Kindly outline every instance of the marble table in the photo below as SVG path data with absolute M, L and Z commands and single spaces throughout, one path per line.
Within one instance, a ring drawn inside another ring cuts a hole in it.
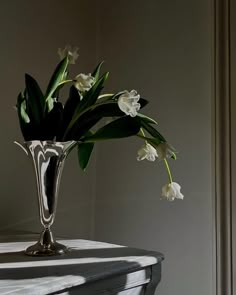
M 16 242 L 0 242 L 0 294 L 38 295 L 55 294 L 72 295 L 76 294 L 83 295 L 113 295 L 117 294 L 128 295 L 153 295 L 161 278 L 161 263 L 163 259 L 163 255 L 157 252 L 133 248 L 101 242 L 82 240 L 62 240 L 61 242 L 70 247 L 70 251 L 66 255 L 50 257 L 31 257 L 24 255 L 23 250 L 33 243 L 24 241 Z

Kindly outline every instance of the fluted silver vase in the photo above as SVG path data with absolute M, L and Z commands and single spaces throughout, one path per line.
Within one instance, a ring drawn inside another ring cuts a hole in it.
M 61 176 L 65 160 L 69 152 L 73 147 L 75 143 L 74 141 L 63 142 L 43 141 L 34 140 L 32 141 L 27 141 L 22 144 L 16 143 L 21 146 L 26 153 L 32 160 L 35 172 L 36 179 L 39 210 L 40 221 L 43 227 L 43 230 L 40 235 L 39 241 L 25 250 L 25 254 L 32 256 L 47 256 L 63 254 L 67 252 L 67 247 L 55 241 L 51 229 L 51 227 L 54 222 L 56 212 L 59 188 Z

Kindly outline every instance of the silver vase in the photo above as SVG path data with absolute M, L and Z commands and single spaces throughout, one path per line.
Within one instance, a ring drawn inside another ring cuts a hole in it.
M 25 254 L 32 256 L 47 256 L 64 254 L 68 251 L 66 246 L 56 242 L 51 231 L 51 227 L 54 222 L 56 212 L 60 180 L 64 164 L 66 157 L 75 144 L 74 141 L 63 142 L 43 141 L 34 140 L 32 141 L 27 141 L 22 144 L 16 143 L 21 146 L 26 153 L 32 159 L 36 177 L 40 221 L 44 228 L 37 243 L 29 247 L 25 250 Z

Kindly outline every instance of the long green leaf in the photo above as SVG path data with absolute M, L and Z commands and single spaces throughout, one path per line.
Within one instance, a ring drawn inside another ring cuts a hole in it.
M 27 113 L 26 112 L 26 104 L 25 99 L 22 93 L 19 93 L 18 97 L 17 98 L 17 105 L 16 105 L 19 122 L 21 131 L 23 136 L 26 141 L 27 138 L 27 125 L 29 125 L 30 120 Z
M 62 142 L 63 141 L 74 140 L 78 141 L 83 137 L 84 137 L 87 132 L 94 126 L 99 122 L 100 118 L 96 118 L 92 119 L 87 118 L 87 119 L 82 121 L 78 120 L 69 131 L 65 134 L 64 134 Z
M 121 111 L 116 101 L 107 101 L 103 103 L 94 104 L 94 107 L 86 112 L 85 112 L 80 116 L 79 120 L 83 121 L 87 117 L 88 119 L 92 118 L 114 117 L 125 116 L 125 113 Z
M 143 128 L 152 136 L 155 138 L 157 138 L 162 142 L 166 142 L 166 140 L 154 127 L 149 124 L 144 120 L 141 120 L 140 123 Z
M 26 102 L 25 100 L 21 102 L 20 107 L 20 116 L 25 123 L 29 123 L 30 121 L 30 119 L 26 111 Z
M 76 110 L 75 115 L 76 117 L 84 110 L 95 103 L 100 93 L 103 88 L 104 83 L 107 79 L 109 74 L 107 71 L 89 90 L 90 91 L 86 92 L 80 104 Z
M 71 86 L 69 93 L 69 97 L 66 102 L 64 106 L 62 118 L 62 123 L 60 133 L 58 136 L 58 141 L 63 140 L 63 138 L 65 131 L 67 128 L 70 122 L 71 121 L 75 111 L 81 100 L 81 97 L 77 89 L 73 86 Z
M 67 133 L 63 140 L 69 140 L 74 138 L 74 139 L 78 140 L 91 128 L 97 124 L 100 119 L 107 117 L 124 117 L 125 113 L 121 111 L 118 105 L 116 100 L 106 100 L 108 101 L 99 102 L 91 106 L 88 110 L 83 112 L 78 118 L 75 124 L 70 129 Z M 153 123 L 154 121 L 148 117 L 142 115 L 139 121 L 144 120 Z
M 136 120 L 135 119 L 128 116 L 126 116 L 115 120 L 99 129 L 94 135 L 87 137 L 85 137 L 84 142 L 91 142 L 101 140 L 114 139 L 119 138 L 123 138 L 127 137 L 132 136 L 138 133 L 140 129 L 140 123 Z
M 103 87 L 103 85 L 107 78 L 109 73 L 105 73 L 91 88 L 84 96 L 82 100 L 78 106 L 75 111 L 72 119 L 65 133 L 65 136 L 73 126 L 76 123 L 82 112 L 88 108 L 95 103 Z
M 30 120 L 31 119 L 35 125 L 40 125 L 41 122 L 43 118 L 44 102 L 44 97 L 42 92 L 38 84 L 34 78 L 28 74 L 25 74 L 25 80 L 27 96 L 27 103 Z
M 43 133 L 44 139 L 45 140 L 58 140 L 57 136 L 61 128 L 62 121 L 63 105 L 59 102 L 54 102 L 54 105 L 52 109 L 49 113 L 46 113 L 44 122 L 43 127 L 44 135 Z
M 20 92 L 17 98 L 17 104 L 16 106 L 20 123 L 24 123 L 28 124 L 30 121 L 30 119 L 27 113 L 26 101 L 24 96 L 23 96 L 22 92 Z
M 46 91 L 45 98 L 46 102 L 47 102 L 52 99 L 52 96 L 53 94 L 56 90 L 59 85 L 60 81 L 61 83 L 65 77 L 68 65 L 68 57 L 65 57 L 57 66 L 50 80 Z
M 94 147 L 94 143 L 81 143 L 76 147 L 78 147 L 77 149 L 79 164 L 82 170 L 85 170 L 87 166 L 92 153 Z M 91 131 L 90 133 L 89 131 L 88 135 L 92 135 Z
M 137 113 L 137 118 L 139 118 L 143 121 L 150 124 L 154 124 L 157 125 L 158 123 L 153 119 L 152 118 L 145 115 L 141 113 Z
M 96 82 L 99 78 L 101 67 L 104 62 L 105 61 L 103 61 L 99 63 L 93 72 L 92 75 L 95 79 Z
M 62 139 L 65 140 L 69 140 L 74 139 L 79 140 L 83 135 L 87 133 L 88 130 L 97 124 L 100 119 L 107 117 L 122 117 L 126 115 L 120 110 L 116 101 L 112 101 L 108 101 L 101 103 L 96 104 L 95 103 L 94 108 L 83 113 L 78 119 L 71 129 L 67 132 L 67 136 Z

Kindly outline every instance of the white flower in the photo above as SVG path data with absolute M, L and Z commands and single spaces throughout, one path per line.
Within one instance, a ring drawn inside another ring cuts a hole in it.
M 95 82 L 95 78 L 89 74 L 90 75 L 82 74 L 82 73 L 78 75 L 75 78 L 74 82 L 74 86 L 81 92 L 87 91 L 93 86 Z
M 184 197 L 182 193 L 180 191 L 181 188 L 179 184 L 175 182 L 173 182 L 166 184 L 162 189 L 162 197 L 166 198 L 169 201 L 174 201 L 174 199 L 183 199 Z
M 163 142 L 165 143 L 160 143 L 156 148 L 157 154 L 159 159 L 162 160 L 166 158 L 169 158 L 175 154 L 175 149 L 168 144 L 169 143 Z
M 153 146 L 147 143 L 141 147 L 138 151 L 138 153 L 137 160 L 140 161 L 146 159 L 149 161 L 155 161 L 155 158 L 158 157 L 156 150 Z
M 131 115 L 129 116 L 134 117 L 137 115 L 137 111 L 139 110 L 141 106 L 138 102 L 139 98 L 140 100 L 140 96 L 139 93 L 138 95 L 136 90 L 129 91 L 131 92 L 125 91 L 118 99 L 118 105 L 121 111 L 122 111 L 127 115 Z
M 72 49 L 70 45 L 68 45 L 63 49 L 59 48 L 58 51 L 59 56 L 61 60 L 65 58 L 67 55 L 68 57 L 70 65 L 71 64 L 75 64 L 75 62 L 77 59 L 79 55 L 78 52 L 77 54 L 78 49 L 79 48 L 75 47 Z

